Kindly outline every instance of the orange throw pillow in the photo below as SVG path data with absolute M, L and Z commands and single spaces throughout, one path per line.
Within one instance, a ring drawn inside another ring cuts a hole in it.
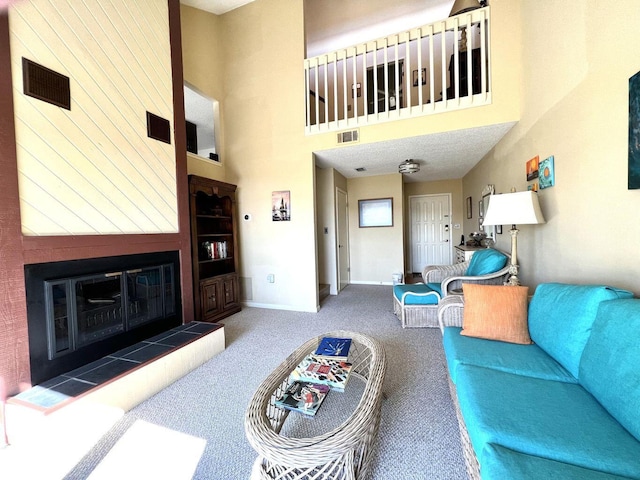
M 476 284 L 463 284 L 464 303 L 463 326 L 462 335 L 481 338 L 521 344 L 533 344 L 529 335 L 527 314 L 528 306 L 528 287 L 522 286 L 482 285 Z

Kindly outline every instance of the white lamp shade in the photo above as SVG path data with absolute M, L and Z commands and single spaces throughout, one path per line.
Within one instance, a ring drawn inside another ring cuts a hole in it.
M 494 195 L 489 196 L 489 204 L 487 212 L 484 218 L 483 225 L 532 224 L 538 224 L 545 223 L 544 218 L 539 205 L 537 193 L 531 191 Z

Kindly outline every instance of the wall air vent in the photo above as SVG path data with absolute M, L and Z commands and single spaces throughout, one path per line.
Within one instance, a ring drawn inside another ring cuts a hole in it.
M 47 68 L 23 57 L 22 59 L 23 75 L 23 88 L 24 94 L 66 109 L 70 111 L 70 82 L 68 77 Z
M 338 144 L 342 143 L 346 143 L 357 142 L 359 139 L 359 132 L 356 128 L 356 130 L 341 132 L 337 134 L 337 140 Z

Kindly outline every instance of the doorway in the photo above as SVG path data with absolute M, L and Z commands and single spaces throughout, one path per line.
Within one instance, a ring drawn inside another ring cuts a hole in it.
M 349 277 L 350 270 L 349 263 L 349 247 L 348 224 L 348 208 L 347 193 L 339 188 L 336 188 L 336 201 L 337 245 L 337 253 L 338 293 L 348 285 L 350 280 Z
M 451 231 L 451 194 L 440 194 L 436 195 L 409 196 L 410 213 L 410 257 L 411 273 L 421 273 L 426 265 L 446 265 L 451 264 L 452 254 Z

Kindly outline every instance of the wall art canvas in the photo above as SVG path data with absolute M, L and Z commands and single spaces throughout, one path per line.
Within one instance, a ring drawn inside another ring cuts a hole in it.
M 640 71 L 629 79 L 629 137 L 628 141 L 629 145 L 628 162 L 628 189 L 640 189 Z
M 290 191 L 273 191 L 272 194 L 272 221 L 290 221 Z
M 555 185 L 554 160 L 554 156 L 551 156 L 539 162 L 539 188 L 544 189 Z

